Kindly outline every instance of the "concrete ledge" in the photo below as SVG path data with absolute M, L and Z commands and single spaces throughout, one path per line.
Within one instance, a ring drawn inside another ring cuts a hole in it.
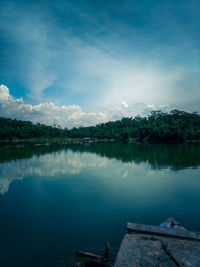
M 193 240 L 200 241 L 200 236 L 198 232 L 187 231 L 185 228 L 179 226 L 172 228 L 149 225 L 140 224 L 130 223 L 131 222 L 127 223 L 127 228 L 128 232 L 133 232 L 137 233 L 148 234 L 158 236 L 162 236 L 171 238 L 173 238 L 171 237 L 180 239 Z

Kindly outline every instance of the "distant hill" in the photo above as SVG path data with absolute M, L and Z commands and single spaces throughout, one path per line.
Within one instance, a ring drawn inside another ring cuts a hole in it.
M 191 113 L 177 110 L 173 110 L 169 113 L 164 113 L 160 111 L 152 111 L 148 117 L 143 117 L 137 116 L 133 118 L 125 118 L 112 122 L 102 123 L 95 126 L 74 128 L 70 130 L 66 129 L 62 129 L 37 123 L 38 124 L 33 124 L 32 122 L 15 120 L 1 117 L 0 120 L 0 139 L 6 140 L 21 139 L 37 138 L 50 137 L 48 138 L 56 137 L 85 138 L 85 137 L 101 139 L 130 140 L 141 143 L 145 142 L 150 143 L 182 143 L 186 141 L 193 142 L 199 142 L 200 138 L 200 116 L 197 112 Z

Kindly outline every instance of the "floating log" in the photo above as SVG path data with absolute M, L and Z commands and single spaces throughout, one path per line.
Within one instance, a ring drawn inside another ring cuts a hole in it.
M 109 242 L 107 242 L 106 244 L 105 253 L 104 251 L 104 256 L 102 256 L 95 254 L 82 251 L 78 251 L 77 253 L 77 257 L 78 256 L 90 258 L 85 262 L 85 267 L 112 267 L 108 264 L 107 263 L 109 259 Z
M 107 242 L 106 244 L 105 253 L 104 251 L 104 256 L 102 256 L 95 254 L 82 251 L 78 251 L 77 254 L 77 256 L 86 257 L 98 259 L 100 259 L 105 262 L 107 262 L 109 258 L 109 242 Z
M 82 251 L 78 251 L 76 255 L 78 256 L 85 257 L 93 258 L 98 259 L 102 259 L 102 256 L 95 254 Z

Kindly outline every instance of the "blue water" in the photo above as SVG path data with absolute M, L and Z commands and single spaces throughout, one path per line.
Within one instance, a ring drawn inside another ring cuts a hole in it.
M 116 252 L 126 231 L 126 225 L 127 221 L 158 225 L 168 217 L 173 217 L 188 229 L 200 231 L 200 159 L 199 155 L 200 147 L 196 146 L 137 146 L 129 144 L 114 144 L 96 144 L 51 148 L 5 148 L 1 150 L 0 163 L 0 266 L 58 266 L 59 261 L 65 266 L 72 266 L 70 262 L 77 250 L 102 251 L 106 241 L 110 241 L 112 250 Z

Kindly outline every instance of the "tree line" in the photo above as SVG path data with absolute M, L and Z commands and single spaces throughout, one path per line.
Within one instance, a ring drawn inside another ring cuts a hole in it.
M 114 122 L 101 123 L 95 126 L 74 128 L 68 131 L 68 136 L 77 138 L 90 137 L 100 139 L 107 139 L 126 140 L 130 139 L 134 140 L 138 142 L 161 143 L 181 143 L 187 141 L 195 141 L 200 140 L 200 115 L 195 112 L 191 113 L 177 110 L 173 110 L 169 113 L 165 113 L 161 111 L 152 111 L 150 115 L 146 117 L 137 116 L 133 118 L 123 118 Z
M 105 139 L 124 140 L 122 141 L 130 140 L 141 143 L 182 143 L 186 141 L 195 142 L 200 140 L 200 115 L 196 112 L 191 113 L 177 110 L 173 110 L 167 114 L 161 111 L 152 111 L 150 115 L 146 117 L 137 116 L 133 118 L 123 118 L 120 120 L 114 121 L 110 121 L 106 123 L 97 124 L 96 126 L 83 127 L 68 129 L 67 128 L 63 129 L 38 123 L 34 125 L 32 122 L 15 120 L 1 117 L 0 120 L 0 139 L 6 139 L 10 140 L 17 139 L 40 138 L 46 137 L 51 138 L 55 137 L 86 138 Z
M 32 122 L 28 121 L 24 121 L 13 119 L 8 118 L 0 117 L 0 139 L 7 140 L 23 139 L 38 138 L 46 138 L 46 137 L 50 138 L 67 137 L 67 133 L 65 129 L 57 128 L 59 127 L 48 126 L 40 123 L 34 124 Z

